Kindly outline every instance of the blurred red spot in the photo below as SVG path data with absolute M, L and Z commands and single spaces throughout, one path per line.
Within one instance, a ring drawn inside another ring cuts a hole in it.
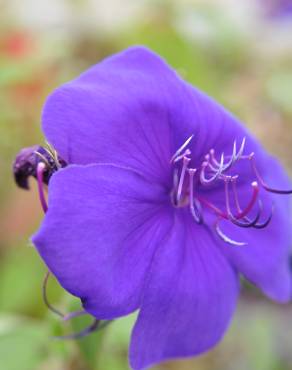
M 19 59 L 24 58 L 32 54 L 35 49 L 35 44 L 33 38 L 28 34 L 24 32 L 18 31 L 14 31 L 4 38 L 0 39 L 0 52 L 5 55 L 11 57 Z

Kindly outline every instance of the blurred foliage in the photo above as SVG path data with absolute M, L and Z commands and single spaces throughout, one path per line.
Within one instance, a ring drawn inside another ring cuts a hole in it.
M 4 370 L 128 370 L 127 349 L 135 315 L 115 321 L 106 328 L 78 341 L 59 341 L 51 337 L 80 331 L 91 322 L 87 315 L 65 322 L 49 313 L 42 300 L 41 289 L 45 267 L 28 240 L 42 219 L 34 182 L 30 192 L 19 191 L 14 185 L 11 170 L 13 160 L 19 148 L 43 142 L 40 126 L 41 109 L 46 97 L 51 90 L 109 54 L 133 44 L 142 44 L 148 46 L 165 58 L 182 77 L 217 99 L 241 117 L 260 140 L 292 170 L 292 134 L 291 130 L 292 108 L 292 60 L 291 27 L 279 34 L 274 21 L 260 19 L 255 11 L 255 26 L 238 22 L 230 14 L 230 2 L 194 1 L 141 1 L 141 13 L 132 17 L 122 28 L 116 28 L 120 10 L 116 2 L 112 16 L 112 27 L 104 31 L 98 23 L 86 28 L 86 20 L 78 23 L 78 16 L 90 9 L 90 0 L 66 1 L 64 24 L 53 33 L 49 25 L 39 28 L 20 19 L 18 8 L 13 8 L 12 3 L 0 4 L 0 146 L 0 332 L 0 368 Z M 211 352 L 198 358 L 161 364 L 154 369 L 270 370 L 292 370 L 290 309 L 272 305 L 246 286 L 233 325 L 222 343 Z M 55 305 L 66 312 L 79 308 L 79 302 L 65 294 L 52 278 L 48 288 L 50 298 Z M 267 50 L 262 47 L 269 33 L 290 37 L 290 47 L 279 50 L 274 42 Z M 108 14 L 112 0 L 108 0 L 100 9 L 101 18 Z M 28 1 L 27 12 L 33 11 L 32 3 Z

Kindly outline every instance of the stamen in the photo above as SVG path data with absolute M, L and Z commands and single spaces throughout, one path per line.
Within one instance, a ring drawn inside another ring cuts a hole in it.
M 256 224 L 252 226 L 257 229 L 262 229 L 268 226 L 270 222 L 272 219 L 274 211 L 274 204 L 272 204 L 272 209 L 270 214 L 266 221 L 265 221 L 261 223 L 256 223 Z M 262 212 L 262 203 L 260 200 L 259 203 L 260 212 Z
M 213 204 L 207 201 L 206 199 L 199 196 L 196 198 L 200 201 L 199 202 L 206 206 L 211 210 L 218 216 L 221 218 L 227 219 L 228 220 L 227 214 L 222 211 L 217 207 Z
M 35 154 L 45 163 L 47 167 L 50 167 L 50 164 L 48 160 L 43 154 L 38 151 L 34 151 Z
M 261 229 L 267 227 L 271 220 L 274 210 L 273 204 L 271 213 L 265 221 L 259 221 L 263 212 L 263 206 L 261 200 L 258 199 L 260 189 L 259 185 L 269 192 L 280 194 L 291 194 L 292 190 L 280 190 L 269 187 L 264 181 L 260 175 L 254 161 L 254 153 L 247 155 L 243 154 L 246 143 L 246 138 L 244 137 L 238 150 L 236 139 L 233 143 L 232 155 L 227 156 L 221 154 L 220 161 L 216 159 L 215 150 L 212 149 L 206 154 L 199 170 L 199 185 L 207 185 L 220 180 L 224 180 L 225 200 L 225 204 L 226 210 L 223 211 L 203 197 L 199 195 L 199 191 L 194 194 L 195 191 L 194 186 L 196 169 L 188 167 L 190 160 L 191 151 L 186 148 L 193 137 L 193 134 L 177 151 L 171 159 L 171 162 L 176 163 L 182 160 L 183 161 L 180 174 L 177 168 L 174 169 L 172 197 L 175 206 L 184 206 L 189 205 L 192 216 L 197 223 L 203 223 L 202 206 L 209 208 L 217 217 L 215 224 L 215 230 L 219 237 L 225 242 L 232 245 L 239 246 L 247 245 L 247 242 L 236 241 L 224 234 L 219 225 L 220 220 L 227 220 L 240 227 Z M 239 200 L 236 183 L 237 175 L 230 175 L 226 173 L 238 160 L 250 160 L 253 171 L 257 180 L 251 183 L 252 191 L 251 198 L 246 206 L 242 210 Z M 184 186 L 186 170 L 189 175 L 189 180 L 188 189 Z M 254 217 L 249 216 L 256 203 L 258 206 L 257 211 Z M 230 183 L 231 181 L 234 206 L 230 202 Z M 183 193 L 183 204 L 181 200 Z
M 256 226 L 261 214 L 262 209 L 259 205 L 259 209 L 255 218 L 253 219 L 255 220 L 251 220 L 247 217 L 242 217 L 242 219 L 246 222 L 244 223 L 234 220 L 232 221 L 237 225 L 243 227 L 254 227 Z M 240 214 L 243 212 L 240 206 L 238 196 L 236 185 L 236 178 L 235 178 L 231 180 L 232 186 L 232 187 L 235 203 L 237 212 Z M 260 205 L 260 200 L 259 203 Z
M 213 149 L 211 149 L 209 153 L 210 153 L 210 156 L 213 163 L 214 164 L 217 166 L 220 166 L 220 164 L 215 157 L 215 150 Z M 206 155 L 205 159 L 207 157 Z
M 47 288 L 48 280 L 50 276 L 50 272 L 48 270 L 47 273 L 46 273 L 43 281 L 42 292 L 43 300 L 46 305 L 50 311 L 62 318 L 67 317 L 63 313 L 53 306 L 50 303 L 48 299 L 47 292 Z
M 243 221 L 247 221 L 246 227 L 253 227 L 259 229 L 265 228 L 270 222 L 272 218 L 274 210 L 274 204 L 272 205 L 272 209 L 271 213 L 267 219 L 267 220 L 262 223 L 258 223 L 257 221 L 258 221 L 262 212 L 263 206 L 262 208 L 262 203 L 259 199 L 258 203 L 259 207 L 259 210 L 254 220 L 251 220 L 247 217 L 243 217 Z M 238 195 L 236 185 L 236 180 L 235 178 L 233 182 L 232 180 L 232 188 L 234 196 L 237 212 L 242 213 L 241 207 L 240 207 Z
M 97 330 L 100 322 L 100 320 L 94 319 L 92 323 L 89 326 L 77 333 L 72 334 L 68 335 L 60 336 L 54 336 L 53 339 L 58 340 L 73 340 L 82 338 Z
M 233 146 L 232 155 L 231 155 L 228 163 L 223 164 L 222 172 L 224 172 L 231 168 L 232 165 L 237 161 L 242 158 L 243 151 L 245 146 L 246 138 L 244 137 L 241 144 L 239 151 L 236 154 L 237 149 L 237 145 L 236 140 L 234 141 Z M 210 153 L 211 159 L 214 164 L 218 167 L 219 167 L 222 165 L 216 160 L 215 155 L 215 150 L 211 148 Z
M 115 320 L 109 320 L 101 322 L 99 321 L 101 320 L 94 319 L 94 320 L 91 325 L 77 333 L 69 335 L 59 336 L 54 336 L 53 339 L 58 340 L 74 340 L 82 338 L 98 330 L 102 330 L 103 329 L 113 322 Z
M 178 184 L 179 179 L 178 178 L 178 170 L 179 169 L 175 168 L 173 174 L 173 189 L 176 191 Z
M 88 314 L 87 312 L 83 310 L 79 310 L 79 311 L 72 312 L 63 316 L 63 321 L 68 321 L 74 318 L 86 315 Z
M 194 175 L 196 171 L 196 169 L 188 169 L 189 177 L 189 198 L 190 210 L 192 215 L 197 223 L 200 224 L 203 222 L 200 203 L 194 198 Z
M 175 153 L 172 157 L 170 162 L 173 162 L 176 157 L 180 154 L 182 153 L 182 152 L 190 142 L 192 139 L 194 135 L 191 135 L 184 143 Z
M 232 239 L 225 235 L 222 230 L 221 230 L 219 226 L 220 219 L 219 217 L 215 223 L 215 229 L 218 236 L 225 242 L 234 246 L 244 246 L 248 244 L 245 242 L 239 242 Z
M 62 168 L 62 164 L 60 162 L 58 154 L 56 150 L 47 142 L 46 143 L 47 147 L 44 147 L 45 152 L 46 151 L 50 158 L 52 158 L 53 161 L 57 168 L 58 169 Z
M 254 155 L 254 153 L 251 153 L 249 157 L 252 167 L 253 170 L 259 182 L 264 189 L 269 192 L 273 193 L 286 195 L 288 194 L 292 194 L 292 189 L 290 190 L 282 190 L 269 187 L 262 178 L 259 173 L 257 168 L 255 164 Z
M 233 151 L 228 163 L 224 164 L 224 162 L 222 165 L 218 163 L 217 159 L 216 162 L 221 168 L 221 172 L 227 171 L 233 164 L 236 160 L 236 139 L 233 144 Z M 222 158 L 222 154 L 224 154 L 223 152 L 221 155 L 221 159 Z M 213 157 L 215 160 L 214 154 Z
M 242 141 L 241 146 L 236 156 L 236 160 L 240 159 L 242 157 L 246 141 L 246 140 L 245 136 Z
M 176 200 L 178 205 L 179 203 L 181 196 L 183 185 L 185 175 L 187 167 L 190 161 L 190 159 L 186 157 L 184 157 L 183 160 L 183 166 L 182 168 L 180 177 L 178 186 Z
M 222 173 L 223 167 L 224 169 L 223 163 L 224 165 L 224 156 L 222 153 L 221 158 L 221 160 L 219 166 L 219 167 L 213 176 L 207 179 L 205 173 L 206 168 L 209 166 L 209 162 L 205 161 L 203 162 L 201 166 L 200 177 L 200 181 L 202 185 L 207 185 L 215 181 Z
M 43 175 L 46 168 L 45 164 L 43 162 L 39 162 L 37 166 L 37 172 L 36 170 L 38 189 L 40 202 L 43 210 L 45 214 L 47 212 L 48 208 L 44 192 L 44 190 Z
M 226 164 L 225 165 L 223 171 L 226 171 L 231 168 L 234 163 L 236 162 L 237 158 L 236 150 L 237 148 L 236 143 L 236 139 L 233 144 L 233 149 L 231 157 L 228 163 Z
M 245 228 L 255 227 L 260 217 L 261 211 L 260 209 L 259 209 L 254 219 L 252 220 L 251 220 L 247 217 L 243 217 L 244 222 L 238 221 L 238 219 L 231 217 L 229 217 L 230 221 L 236 225 L 237 226 Z
M 189 156 L 191 153 L 192 152 L 188 149 L 186 149 L 184 153 L 176 157 L 173 161 L 173 163 L 175 163 L 179 161 L 185 157 Z
M 251 184 L 253 191 L 252 197 L 246 208 L 235 216 L 233 216 L 230 205 L 229 192 L 229 182 L 233 180 L 234 182 L 234 178 L 225 176 L 225 193 L 226 209 L 228 217 L 232 220 L 240 219 L 247 215 L 252 209 L 257 199 L 259 190 L 258 183 L 255 181 Z
M 210 169 L 214 172 L 216 172 L 221 169 L 221 172 L 223 172 L 224 166 L 224 153 L 221 154 L 220 162 L 221 163 L 217 162 L 217 168 L 215 167 L 214 166 L 209 159 L 210 159 L 211 156 L 208 153 L 205 157 L 206 162 L 208 162 L 208 165 L 209 169 Z
M 48 270 L 43 281 L 43 286 L 42 290 L 43 294 L 43 299 L 46 305 L 50 311 L 62 318 L 63 321 L 68 321 L 74 318 L 82 316 L 88 314 L 85 310 L 81 310 L 69 313 L 70 314 L 64 314 L 52 305 L 50 303 L 47 296 L 47 288 L 48 280 L 50 276 L 50 272 Z M 105 327 L 110 323 L 114 321 L 112 320 L 105 321 L 100 324 L 100 320 L 94 319 L 93 323 L 86 328 L 82 330 L 78 333 L 70 334 L 71 335 L 57 336 L 53 337 L 53 339 L 64 340 L 70 340 L 79 339 L 88 335 L 94 331 L 99 330 Z

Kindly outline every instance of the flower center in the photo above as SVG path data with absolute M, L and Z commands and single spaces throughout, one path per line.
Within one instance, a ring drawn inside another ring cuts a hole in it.
M 291 194 L 292 190 L 280 190 L 269 187 L 262 178 L 256 166 L 254 153 L 244 154 L 246 140 L 244 137 L 238 150 L 237 144 L 234 140 L 232 154 L 227 156 L 222 152 L 219 160 L 214 149 L 212 149 L 205 155 L 204 160 L 198 168 L 194 168 L 190 167 L 191 157 L 191 150 L 187 147 L 193 138 L 192 134 L 175 153 L 171 158 L 171 162 L 173 166 L 173 187 L 171 193 L 171 200 L 174 207 L 189 207 L 190 212 L 196 223 L 200 224 L 204 223 L 203 211 L 207 209 L 215 215 L 214 229 L 217 235 L 226 242 L 233 245 L 246 245 L 246 243 L 233 240 L 223 233 L 219 225 L 221 220 L 226 220 L 239 227 L 261 229 L 267 227 L 272 218 L 273 212 L 273 205 L 269 216 L 263 221 L 261 221 L 263 208 L 261 200 L 259 198 L 260 189 L 273 193 L 282 194 Z M 248 161 L 255 180 L 251 182 L 251 195 L 248 203 L 243 209 L 240 204 L 237 187 L 238 174 L 232 175 L 230 173 L 238 162 L 243 160 Z M 221 209 L 204 197 L 202 195 L 202 189 L 220 183 L 223 185 L 225 209 Z M 255 208 L 257 207 L 256 215 L 251 218 L 250 214 Z

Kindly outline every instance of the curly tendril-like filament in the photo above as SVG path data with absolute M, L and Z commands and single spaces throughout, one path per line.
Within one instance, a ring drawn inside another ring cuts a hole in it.
M 48 298 L 47 290 L 49 277 L 52 275 L 48 269 L 44 277 L 42 288 L 42 294 L 44 303 L 51 312 L 60 317 L 63 321 L 67 321 L 87 314 L 87 311 L 81 310 L 65 314 L 51 304 Z M 84 337 L 97 330 L 101 329 L 111 322 L 112 320 L 100 323 L 100 320 L 94 319 L 90 325 L 79 332 L 67 335 L 61 336 L 55 336 L 54 339 L 65 340 L 70 340 L 79 339 Z M 48 207 L 45 195 L 43 177 L 47 164 L 42 161 L 38 163 L 36 171 L 39 196 L 40 202 L 44 213 L 48 212 Z

